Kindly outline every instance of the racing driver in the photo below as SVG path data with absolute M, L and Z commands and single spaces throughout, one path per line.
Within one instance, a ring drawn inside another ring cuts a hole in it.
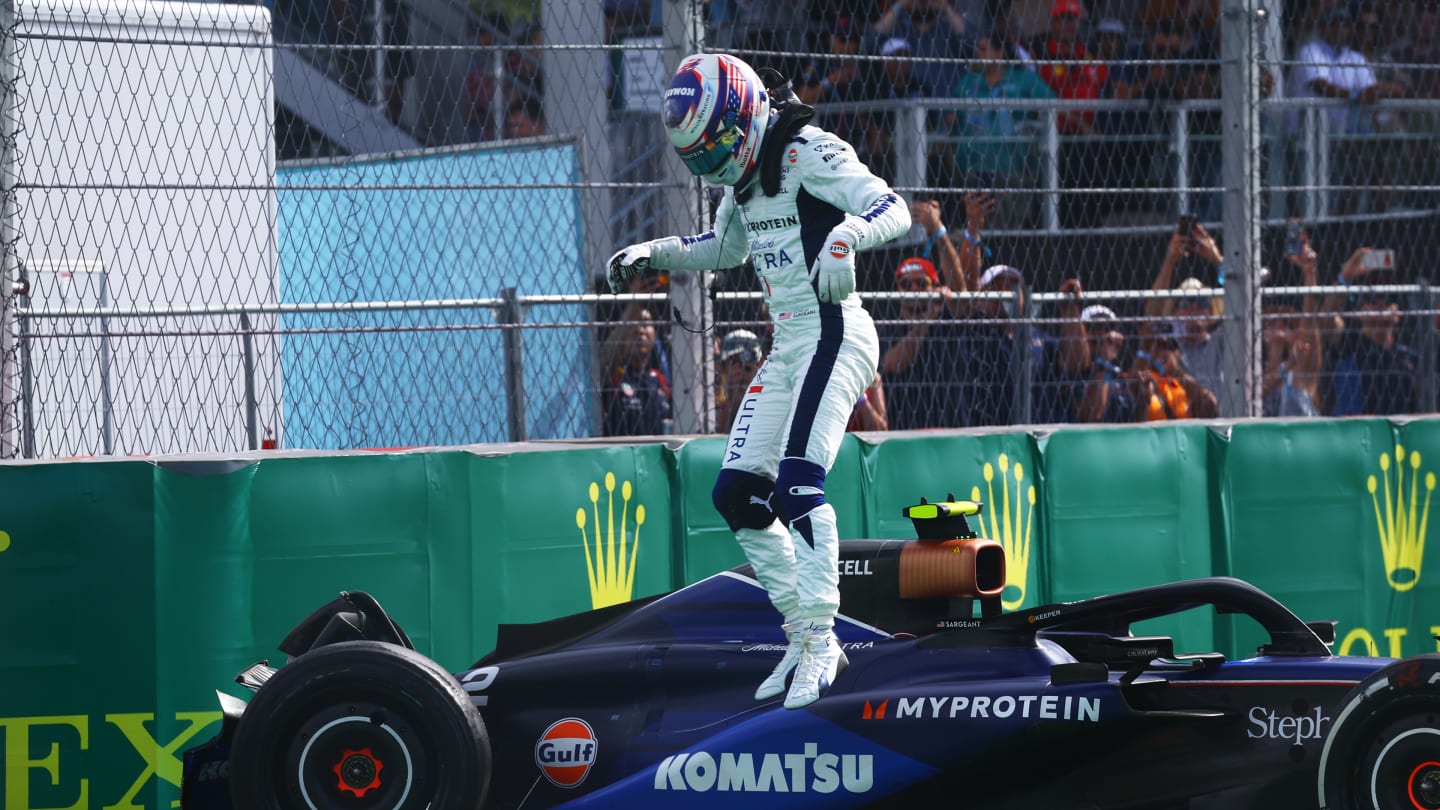
M 699 54 L 684 58 L 663 95 L 662 117 L 669 139 L 690 172 L 723 189 L 712 230 L 694 236 L 671 236 L 625 247 L 608 260 L 611 291 L 622 291 L 629 277 L 653 267 L 672 270 L 719 270 L 753 259 L 773 323 L 773 344 L 736 411 L 713 495 L 714 505 L 729 525 L 782 620 L 789 644 L 780 663 L 755 693 L 758 701 L 786 693 L 785 708 L 800 708 L 817 700 L 847 663 L 832 628 L 839 605 L 837 516 L 825 497 L 825 477 L 834 463 L 852 408 L 875 377 L 879 356 L 876 329 L 856 293 L 855 254 L 903 234 L 911 224 L 908 206 L 858 159 L 850 143 L 808 123 L 815 111 L 797 100 L 781 75 L 767 68 L 765 81 L 744 61 L 726 54 Z

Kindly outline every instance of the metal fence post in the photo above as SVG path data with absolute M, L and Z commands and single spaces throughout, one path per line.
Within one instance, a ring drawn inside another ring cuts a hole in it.
M 1253 417 L 1261 415 L 1261 349 L 1259 202 L 1259 72 L 1254 59 L 1256 50 L 1257 0 L 1239 0 L 1222 11 L 1221 28 L 1222 53 L 1226 55 L 1221 64 L 1221 120 L 1224 146 L 1222 176 L 1224 188 L 1222 221 L 1224 266 L 1225 317 L 1220 328 L 1224 342 L 1221 362 L 1224 381 L 1221 391 L 1216 391 L 1222 417 Z
M 500 296 L 504 302 L 497 314 L 497 320 L 503 325 L 502 334 L 505 376 L 505 385 L 509 407 L 507 411 L 507 421 L 509 440 L 515 442 L 527 441 L 527 406 L 524 381 L 524 362 L 523 335 L 520 327 L 524 318 L 524 306 L 519 302 L 516 288 L 508 287 L 501 291 Z
M 900 187 L 920 187 L 926 185 L 927 159 L 926 119 L 928 108 L 921 106 L 910 106 L 899 111 L 897 118 L 898 125 L 894 137 L 894 150 L 896 162 L 895 173 L 896 185 Z
M 670 306 L 685 322 L 678 328 L 672 328 L 669 333 L 674 433 L 692 434 L 707 433 L 714 429 L 713 393 L 715 376 L 713 335 L 706 329 L 715 323 L 710 291 L 714 280 L 712 272 L 693 272 L 673 275 L 670 290 Z M 661 199 L 667 215 L 660 218 L 661 232 L 655 235 L 705 232 L 711 219 L 708 195 L 700 183 L 679 161 L 672 158 L 664 162 L 670 187 Z M 683 57 L 704 48 L 704 21 L 698 17 L 699 7 L 693 0 L 667 0 L 663 5 L 662 37 L 665 70 L 673 70 Z M 666 74 L 661 81 L 662 87 L 669 81 Z M 657 321 L 666 319 L 657 311 Z M 658 123 L 659 109 L 653 111 Z M 652 132 L 660 133 L 658 125 Z
M 258 424 L 258 406 L 255 387 L 255 372 L 252 325 L 248 313 L 240 312 L 239 319 L 241 332 L 245 398 L 246 425 L 248 449 L 253 450 L 259 449 Z

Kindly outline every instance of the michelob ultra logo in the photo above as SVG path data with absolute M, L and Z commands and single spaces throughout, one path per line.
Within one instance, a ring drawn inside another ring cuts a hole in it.
M 1031 547 L 1037 491 L 1033 484 L 1026 486 L 1024 466 L 1018 462 L 1012 465 L 1007 454 L 1001 453 L 998 459 L 1000 486 L 1000 499 L 996 498 L 995 480 L 996 474 L 995 467 L 988 462 L 982 467 L 987 497 L 982 497 L 980 486 L 972 487 L 970 499 L 985 502 L 987 509 L 979 516 L 980 534 L 1002 544 L 1007 562 L 1006 570 L 1007 584 L 1002 594 L 1002 607 L 1007 610 L 1018 610 L 1024 602 L 1027 592 Z M 1014 484 L 1013 498 L 1011 487 L 1012 477 Z
M 616 479 L 613 472 L 607 472 L 604 478 L 607 506 L 603 532 L 599 507 L 600 491 L 597 482 L 590 483 L 589 496 L 593 518 L 593 533 L 587 533 L 587 524 L 590 520 L 584 507 L 577 509 L 576 519 L 585 553 L 592 608 L 597 609 L 630 601 L 632 597 L 634 576 L 640 539 L 640 528 L 645 522 L 646 511 L 643 504 L 635 505 L 633 534 L 629 528 L 630 507 L 633 491 L 630 481 L 622 482 L 621 489 L 622 502 L 618 516 L 619 531 L 617 536 L 617 514 L 615 500 Z
M 1431 498 L 1436 487 L 1436 476 L 1432 471 L 1424 474 L 1423 508 L 1420 504 L 1421 455 L 1396 444 L 1393 455 L 1386 453 L 1379 457 L 1380 476 L 1368 476 L 1367 484 L 1375 514 L 1388 584 L 1397 592 L 1409 591 L 1418 583 L 1421 573 Z

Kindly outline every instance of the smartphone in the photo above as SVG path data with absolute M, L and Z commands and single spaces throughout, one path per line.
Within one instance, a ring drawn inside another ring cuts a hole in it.
M 1179 218 L 1177 226 L 1177 233 L 1183 237 L 1188 238 L 1193 236 L 1196 222 L 1196 216 L 1189 214 L 1182 214 Z
M 1297 218 L 1287 219 L 1285 237 L 1285 255 L 1300 256 L 1304 251 L 1304 238 L 1303 221 Z
M 1390 249 L 1375 249 L 1365 254 L 1362 258 L 1362 267 L 1370 271 L 1394 269 L 1394 251 Z

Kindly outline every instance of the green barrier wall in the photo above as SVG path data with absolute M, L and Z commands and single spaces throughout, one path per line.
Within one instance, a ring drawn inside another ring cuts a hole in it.
M 366 589 L 381 599 L 423 650 L 451 669 L 460 670 L 489 649 L 497 622 L 535 621 L 669 590 L 744 561 L 709 499 L 725 440 L 714 437 L 660 444 L 536 444 L 385 454 L 257 455 L 237 460 L 129 460 L 0 465 L 0 604 L 6 633 L 0 649 L 0 794 L 5 810 L 177 807 L 180 750 L 214 733 L 216 686 L 243 695 L 230 678 L 257 659 L 280 659 L 273 646 L 299 618 L 343 589 Z M 1350 654 L 1407 655 L 1434 650 L 1440 627 L 1440 574 L 1426 575 L 1424 550 L 1440 452 L 1440 419 L 1397 425 L 1381 420 L 1244 423 L 1222 430 L 1194 424 L 1068 430 L 1051 434 L 949 432 L 848 437 L 826 487 L 845 537 L 911 537 L 900 509 L 919 498 L 972 497 L 987 502 L 982 532 L 1005 545 L 1012 572 L 1004 603 L 1010 609 L 1189 577 L 1231 573 L 1265 587 L 1307 618 L 1340 620 L 1340 650 Z M 1259 635 L 1237 620 L 1195 611 L 1136 630 L 1177 635 L 1184 649 L 1249 654 Z

